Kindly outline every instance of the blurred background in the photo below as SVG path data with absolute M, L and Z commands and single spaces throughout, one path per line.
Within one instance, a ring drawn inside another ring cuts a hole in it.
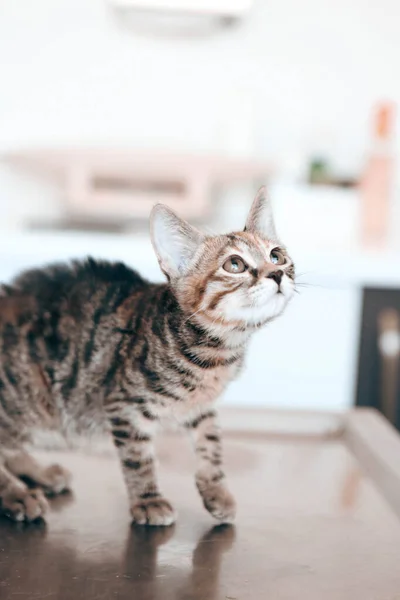
M 400 426 L 400 230 L 399 143 L 396 108 L 400 100 L 400 38 L 399 33 L 400 5 L 394 0 L 193 0 L 0 0 L 0 280 L 6 281 L 24 267 L 88 255 L 125 261 L 153 280 L 162 280 L 149 240 L 147 218 L 154 202 L 166 202 L 194 223 L 220 233 L 242 227 L 256 188 L 266 182 L 274 204 L 278 230 L 297 264 L 299 291 L 285 316 L 254 337 L 243 376 L 226 391 L 224 403 L 295 409 L 342 410 L 358 404 L 378 407 L 392 422 Z

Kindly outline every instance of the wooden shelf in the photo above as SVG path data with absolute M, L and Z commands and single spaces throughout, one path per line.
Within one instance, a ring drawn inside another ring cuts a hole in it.
M 211 189 L 216 185 L 228 184 L 240 181 L 251 181 L 264 184 L 271 171 L 271 166 L 259 161 L 232 158 L 219 155 L 176 154 L 168 152 L 118 149 L 99 149 L 67 148 L 63 149 L 34 149 L 10 153 L 4 157 L 11 164 L 45 177 L 53 178 L 59 183 L 66 213 L 69 217 L 92 216 L 99 219 L 114 217 L 129 218 L 146 217 L 154 203 L 162 202 L 179 211 L 184 217 L 203 217 L 211 207 Z

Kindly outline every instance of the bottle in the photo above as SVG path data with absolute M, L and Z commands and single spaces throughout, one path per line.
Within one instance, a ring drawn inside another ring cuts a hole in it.
M 377 107 L 374 117 L 373 135 L 371 151 L 360 184 L 361 208 L 361 234 L 363 246 L 379 249 L 384 247 L 388 239 L 390 215 L 391 210 L 394 179 L 394 166 L 393 137 L 395 114 L 394 105 L 390 103 L 381 103 Z

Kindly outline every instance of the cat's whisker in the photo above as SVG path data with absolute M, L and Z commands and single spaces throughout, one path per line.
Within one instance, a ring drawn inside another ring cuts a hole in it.
M 188 317 L 187 318 L 184 322 L 185 323 L 187 322 L 196 315 L 203 310 L 201 306 L 200 308 L 191 315 Z
M 305 271 L 307 272 L 303 272 L 297 273 L 296 271 L 296 279 L 300 277 L 302 277 L 306 275 L 312 275 L 319 274 L 315 271 Z
M 308 288 L 312 288 L 329 289 L 329 286 L 325 286 L 320 284 L 305 282 L 295 282 L 295 286 L 298 287 Z

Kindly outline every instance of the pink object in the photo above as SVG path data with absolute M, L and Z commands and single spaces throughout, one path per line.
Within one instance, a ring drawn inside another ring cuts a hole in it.
M 160 153 L 156 151 L 110 150 L 96 149 L 88 150 L 76 149 L 25 150 L 9 154 L 6 158 L 13 164 L 24 167 L 57 180 L 62 185 L 62 196 L 66 212 L 69 217 L 92 217 L 98 219 L 113 217 L 127 218 L 147 217 L 152 206 L 159 201 L 179 211 L 182 216 L 189 217 L 204 216 L 210 207 L 212 186 L 216 184 L 227 184 L 239 181 L 253 180 L 257 182 L 264 182 L 271 173 L 271 167 L 262 162 L 227 158 L 222 156 Z
M 360 187 L 362 206 L 361 218 L 362 222 L 362 241 L 367 246 L 380 247 L 384 245 L 388 235 L 393 177 L 392 137 L 394 121 L 394 106 L 390 104 L 383 104 L 378 107 L 375 117 L 373 146 Z

